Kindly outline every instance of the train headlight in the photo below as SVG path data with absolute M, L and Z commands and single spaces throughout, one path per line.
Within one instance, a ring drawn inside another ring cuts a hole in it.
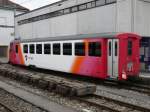
M 125 81 L 127 78 L 127 74 L 124 72 L 122 72 L 122 77 Z

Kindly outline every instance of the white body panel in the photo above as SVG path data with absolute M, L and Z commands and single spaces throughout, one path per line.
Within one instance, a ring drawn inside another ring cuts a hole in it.
M 66 56 L 62 55 L 62 43 L 67 43 L 69 42 L 70 44 L 70 41 L 63 41 L 59 42 L 61 45 L 61 55 L 53 55 L 53 54 L 52 48 L 51 50 L 51 54 L 44 54 L 43 50 L 42 49 L 42 54 L 33 54 L 27 53 L 29 54 L 23 53 L 24 60 L 25 58 L 25 65 L 29 66 L 30 65 L 35 65 L 37 67 L 41 68 L 54 70 L 66 72 L 70 72 L 72 66 L 76 58 L 76 56 L 74 55 L 74 43 L 77 42 L 84 42 L 81 40 L 75 40 L 71 41 L 72 43 L 72 53 L 73 55 L 69 56 Z M 32 43 L 34 42 L 28 43 L 21 43 L 21 46 L 23 50 L 23 45 L 26 44 L 42 44 L 50 43 L 51 44 L 51 49 L 52 47 L 53 43 L 58 43 L 58 41 L 49 41 L 45 42 L 40 42 Z M 27 55 L 27 59 L 26 61 L 26 57 Z M 44 49 L 44 47 L 41 48 Z M 36 53 L 36 48 L 35 51 Z

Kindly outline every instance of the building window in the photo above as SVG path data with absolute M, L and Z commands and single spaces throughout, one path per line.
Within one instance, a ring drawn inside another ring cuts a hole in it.
M 36 44 L 36 54 L 42 54 L 42 44 Z
M 106 3 L 113 3 L 117 2 L 117 0 L 106 0 Z
M 53 54 L 56 55 L 60 55 L 61 54 L 61 50 L 60 45 L 59 43 L 55 43 L 54 45 L 53 43 Z
M 35 49 L 34 44 L 30 44 L 30 53 L 33 54 L 35 53 Z
M 106 5 L 105 4 L 105 0 L 97 0 L 96 2 L 96 6 Z
M 23 49 L 24 53 L 28 53 L 28 45 L 26 43 L 23 47 Z
M 87 8 L 92 8 L 92 3 L 90 2 L 91 3 L 87 3 Z
M 49 44 L 44 44 L 44 54 L 51 54 L 51 45 Z
M 132 50 L 133 44 L 131 40 L 129 40 L 128 43 L 128 55 L 131 56 L 132 54 Z
M 73 8 L 72 6 L 71 11 L 74 12 L 78 11 L 78 7 L 76 6 L 74 7 Z
M 68 8 L 66 9 L 64 9 L 64 14 L 66 14 L 70 13 L 70 9 Z
M 72 55 L 72 44 L 70 43 L 64 43 L 63 46 L 63 55 Z
M 84 4 L 79 6 L 79 10 L 83 10 L 87 8 L 86 5 L 87 4 Z
M 94 0 L 93 2 L 92 0 L 91 5 L 92 8 L 96 6 L 96 4 Z
M 90 42 L 88 48 L 89 46 L 89 56 L 96 56 L 100 57 L 101 55 L 101 43 L 99 42 Z
M 15 47 L 16 51 L 15 49 L 16 53 L 18 53 L 18 45 L 16 45 Z
M 85 56 L 85 43 L 80 43 L 82 42 L 78 43 L 75 43 L 75 55 L 78 56 Z

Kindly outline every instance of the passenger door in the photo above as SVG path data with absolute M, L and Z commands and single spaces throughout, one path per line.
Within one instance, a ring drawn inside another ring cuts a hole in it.
M 117 39 L 109 39 L 108 42 L 107 50 L 108 52 L 108 57 L 107 55 L 108 61 L 108 65 L 107 63 L 108 67 L 108 74 L 110 77 L 111 78 L 117 78 L 118 76 L 118 64 L 119 60 L 118 62 L 119 57 L 118 59 L 119 53 L 119 40 Z

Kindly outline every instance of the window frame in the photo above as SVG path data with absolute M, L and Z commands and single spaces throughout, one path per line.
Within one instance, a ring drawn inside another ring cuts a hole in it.
M 59 43 L 53 43 L 52 46 L 53 51 L 53 55 L 61 55 L 61 44 Z M 60 48 L 55 48 L 58 47 Z M 58 45 L 58 46 L 57 47 L 57 45 Z M 57 50 L 58 50 L 58 51 L 57 52 Z
M 19 49 L 19 45 L 17 43 L 15 46 L 15 51 L 18 55 Z
M 96 41 L 94 42 L 88 42 L 88 56 L 95 57 L 102 57 L 102 45 L 101 41 Z M 95 52 L 98 51 L 100 52 Z
M 35 44 L 29 44 L 29 53 L 31 54 L 35 54 Z M 33 47 L 33 52 L 31 52 L 31 47 Z
M 46 55 L 50 55 L 51 53 L 51 44 L 49 43 L 44 43 L 44 54 Z M 49 45 L 49 50 L 48 51 L 50 52 L 47 53 L 45 52 L 46 50 L 45 51 L 46 47 L 45 49 L 46 45 Z
M 24 54 L 28 54 L 29 52 L 29 45 L 27 44 L 23 44 L 23 52 Z M 28 48 L 25 48 L 26 47 Z M 27 51 L 27 52 L 26 53 L 26 51 Z
M 63 55 L 70 56 L 72 55 L 72 46 L 73 48 L 72 43 L 63 43 Z M 69 47 L 70 45 L 70 49 Z M 66 47 L 66 48 L 65 49 L 65 47 Z
M 85 50 L 85 45 L 87 44 L 85 42 L 76 42 L 74 44 L 75 53 L 74 54 L 75 56 L 86 56 L 86 50 Z M 77 45 L 78 47 L 82 47 L 81 45 L 83 45 L 83 49 L 79 49 L 79 48 L 77 48 Z M 79 46 L 80 45 L 80 46 Z
M 43 46 L 42 43 L 36 43 L 36 54 L 42 54 L 43 50 L 43 48 L 42 50 Z M 39 50 L 39 48 L 40 48 L 40 49 Z
M 127 52 L 128 56 L 132 56 L 133 54 L 133 49 L 132 51 L 133 47 L 133 41 L 132 40 L 128 40 L 127 45 L 128 43 L 127 48 Z

